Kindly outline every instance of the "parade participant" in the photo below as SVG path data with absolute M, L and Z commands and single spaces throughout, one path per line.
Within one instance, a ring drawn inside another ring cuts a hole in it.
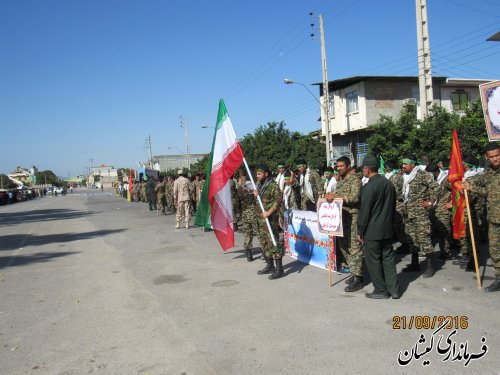
M 166 209 L 167 213 L 171 213 L 175 212 L 174 206 L 173 191 L 173 187 L 174 181 L 172 177 L 168 175 L 165 187 L 166 205 Z
M 436 191 L 438 187 L 431 174 L 424 171 L 417 165 L 416 158 L 412 155 L 407 155 L 402 161 L 402 169 L 405 174 L 403 188 L 405 230 L 411 253 L 411 262 L 407 267 L 403 269 L 403 272 L 420 272 L 419 253 L 426 258 L 425 267 L 423 274 L 424 278 L 432 277 L 435 272 L 432 265 L 431 257 L 433 248 L 430 237 L 431 233 L 429 215 L 427 210 L 435 199 Z
M 324 183 L 324 192 L 327 193 L 333 193 L 335 189 L 335 187 L 337 183 L 337 177 L 336 177 L 334 169 L 331 167 L 327 167 L 324 173 L 325 180 Z
M 146 193 L 149 205 L 149 211 L 156 210 L 156 200 L 155 189 L 156 183 L 154 179 L 155 178 L 149 178 L 146 184 Z
M 300 205 L 299 203 L 300 199 L 299 195 L 298 186 L 296 182 L 295 175 L 291 170 L 286 170 L 283 175 L 284 182 L 283 199 L 283 208 L 290 210 L 300 210 Z
M 165 190 L 166 192 L 166 178 L 162 180 L 155 186 L 156 197 L 157 203 L 157 210 L 161 212 L 164 215 L 166 215 L 165 207 L 166 205 Z
M 320 178 L 318 174 L 315 170 L 309 169 L 306 162 L 303 158 L 297 162 L 297 167 L 300 173 L 299 185 L 300 189 L 301 201 L 301 209 L 309 211 L 316 211 L 318 207 L 316 207 L 318 198 L 323 192 L 323 186 Z
M 146 184 L 146 182 L 145 181 L 141 181 L 140 186 L 140 192 L 141 202 L 146 203 L 147 201 Z
M 176 224 L 175 228 L 178 229 L 180 228 L 180 222 L 184 217 L 185 223 L 185 228 L 189 229 L 190 224 L 191 212 L 191 208 L 190 206 L 193 193 L 193 186 L 188 178 L 186 178 L 182 170 L 178 170 L 178 177 L 175 181 L 173 187 L 174 206 L 176 207 Z
M 488 241 L 489 251 L 495 272 L 496 279 L 493 283 L 484 289 L 485 292 L 489 292 L 500 291 L 500 199 L 500 145 L 496 142 L 492 142 L 487 145 L 485 150 L 487 158 L 492 165 L 473 182 L 466 181 L 462 183 L 462 187 L 470 191 L 475 194 L 486 197 L 487 207 L 487 220 L 489 224 L 488 229 Z
M 343 237 L 337 237 L 337 242 L 338 248 L 347 262 L 352 276 L 346 281 L 347 286 L 345 292 L 353 292 L 363 288 L 362 267 L 362 249 L 360 243 L 356 240 L 357 232 L 357 218 L 360 200 L 361 182 L 360 177 L 356 174 L 350 173 L 351 160 L 347 157 L 342 155 L 337 161 L 337 169 L 339 173 L 339 178 L 334 191 L 334 198 L 340 198 L 343 200 L 342 211 L 342 223 L 344 232 Z
M 194 192 L 195 200 L 194 198 L 195 204 L 195 211 L 196 211 L 199 205 L 201 197 L 201 192 L 203 188 L 204 183 L 204 179 L 202 177 L 201 173 L 199 173 L 195 176 L 194 185 Z
M 282 200 L 282 195 L 277 184 L 271 176 L 270 171 L 266 165 L 258 165 L 256 168 L 257 188 L 254 192 L 254 197 L 260 196 L 265 211 L 261 210 L 260 205 L 256 205 L 258 220 L 259 241 L 262 248 L 266 264 L 265 268 L 258 271 L 258 274 L 267 274 L 273 272 L 269 277 L 271 280 L 280 278 L 285 275 L 282 264 L 283 250 L 277 246 L 274 246 L 271 235 L 277 244 L 278 238 L 279 217 L 278 213 Z M 272 233 L 270 233 L 266 221 L 266 217 L 269 221 Z
M 404 179 L 401 171 L 396 169 L 396 163 L 392 161 L 389 161 L 385 163 L 387 167 L 391 169 L 389 180 L 395 188 L 396 198 L 396 209 L 394 214 L 393 223 L 393 229 L 396 239 L 401 245 L 397 250 L 398 253 L 402 253 L 409 252 L 409 248 L 406 237 L 404 227 L 404 200 L 402 190 L 403 192 Z
M 278 174 L 275 180 L 279 187 L 282 193 L 285 187 L 284 180 L 284 174 L 286 169 L 283 162 L 280 162 L 277 167 L 278 171 Z
M 440 252 L 440 256 L 442 260 L 446 260 L 451 259 L 451 246 L 453 239 L 451 229 L 451 184 L 444 178 L 439 185 L 436 194 L 436 198 L 434 202 L 426 201 L 423 202 L 424 207 L 429 207 L 429 214 L 431 225 L 431 242 L 433 246 L 437 243 L 439 244 Z M 441 171 L 435 163 L 429 163 L 426 168 L 426 172 L 432 173 L 436 181 L 436 183 Z
M 399 289 L 392 245 L 392 223 L 395 207 L 395 190 L 391 182 L 378 173 L 378 159 L 368 154 L 363 161 L 363 174 L 370 179 L 361 192 L 361 202 L 357 222 L 357 241 L 364 246 L 365 262 L 374 287 L 374 292 L 365 294 L 366 297 L 376 299 L 388 299 L 390 294 L 394 300 L 400 298 Z
M 240 175 L 237 192 L 239 204 L 241 208 L 242 224 L 244 242 L 243 246 L 246 254 L 247 260 L 249 262 L 253 261 L 252 247 L 253 241 L 253 237 L 258 235 L 258 228 L 256 210 L 256 201 L 253 192 L 253 187 L 251 182 L 246 180 L 245 176 Z

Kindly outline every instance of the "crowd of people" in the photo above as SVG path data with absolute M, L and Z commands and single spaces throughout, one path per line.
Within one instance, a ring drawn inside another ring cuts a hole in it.
M 464 177 L 461 187 L 467 190 L 470 204 L 465 216 L 467 229 L 464 237 L 457 240 L 452 236 L 452 187 L 448 179 L 447 160 L 432 161 L 426 156 L 405 155 L 401 160 L 385 162 L 384 170 L 380 170 L 380 160 L 368 154 L 360 167 L 351 166 L 351 160 L 346 155 L 337 159 L 334 166 L 320 171 L 310 168 L 306 160 L 298 160 L 292 167 L 279 163 L 274 173 L 265 165 L 257 165 L 252 170 L 257 183 L 255 189 L 244 170 L 240 169 L 230 182 L 233 210 L 234 231 L 239 227 L 243 233 L 243 247 L 248 261 L 253 261 L 253 237 L 258 238 L 266 266 L 258 274 L 268 274 L 271 280 L 285 276 L 282 263 L 284 220 L 285 210 L 300 210 L 315 211 L 319 198 L 342 199 L 342 215 L 343 237 L 336 237 L 337 268 L 340 273 L 351 273 L 344 291 L 353 292 L 364 288 L 363 274 L 368 271 L 375 290 L 365 295 L 370 298 L 400 298 L 393 252 L 411 253 L 411 262 L 401 271 L 422 273 L 423 278 L 431 278 L 436 272 L 433 259 L 435 247 L 439 245 L 439 261 L 450 262 L 466 271 L 474 271 L 472 251 L 473 238 L 487 244 L 495 272 L 495 280 L 484 292 L 500 291 L 500 144 L 491 142 L 486 148 L 483 161 L 475 160 L 471 155 L 463 155 Z M 184 219 L 186 229 L 190 227 L 190 219 L 199 203 L 204 183 L 203 177 L 200 173 L 191 180 L 180 170 L 176 179 L 168 177 L 158 181 L 154 179 L 117 186 L 117 193 L 126 197 L 130 188 L 133 201 L 149 202 L 149 209 L 164 214 L 176 212 L 176 229 Z M 472 234 L 469 228 L 469 216 L 472 224 Z M 263 211 L 258 201 L 258 196 L 262 203 Z

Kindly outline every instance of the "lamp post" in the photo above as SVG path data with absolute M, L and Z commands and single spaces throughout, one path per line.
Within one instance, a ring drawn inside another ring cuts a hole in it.
M 332 153 L 330 121 L 329 95 L 328 91 L 328 87 L 323 86 L 323 103 L 318 99 L 306 85 L 300 82 L 295 81 L 288 79 L 284 79 L 284 83 L 288 85 L 291 84 L 298 84 L 305 88 L 314 99 L 320 104 L 322 121 L 324 125 L 326 142 L 326 146 L 327 166 L 329 166 L 332 160 Z

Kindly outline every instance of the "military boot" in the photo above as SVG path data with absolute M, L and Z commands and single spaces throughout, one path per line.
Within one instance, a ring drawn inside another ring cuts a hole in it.
M 271 280 L 280 278 L 284 276 L 285 275 L 282 264 L 282 259 L 276 259 L 275 262 L 276 266 L 271 275 L 269 275 L 269 279 Z
M 247 260 L 248 262 L 252 262 L 253 261 L 253 257 L 252 250 L 250 249 L 246 249 L 246 254 Z
M 425 262 L 425 268 L 423 274 L 423 278 L 429 278 L 433 276 L 435 272 L 435 270 L 433 269 L 431 256 L 427 256 Z
M 175 229 L 179 229 L 180 227 L 180 223 L 178 220 L 176 223 Z
M 345 292 L 354 292 L 363 288 L 363 280 L 361 276 L 353 276 L 352 278 L 352 282 L 344 288 Z
M 185 228 L 188 229 L 190 228 L 190 225 L 188 221 L 186 221 L 185 224 Z
M 262 270 L 257 271 L 258 274 L 268 274 L 274 271 L 275 268 L 274 267 L 273 260 L 274 259 L 265 257 L 266 265 Z
M 485 288 L 484 287 L 484 292 L 489 292 L 500 291 L 500 278 L 498 275 L 495 280 L 492 284 Z
M 411 256 L 411 263 L 404 268 L 403 267 L 402 272 L 420 272 L 421 268 L 420 267 L 418 256 L 418 253 L 412 253 Z

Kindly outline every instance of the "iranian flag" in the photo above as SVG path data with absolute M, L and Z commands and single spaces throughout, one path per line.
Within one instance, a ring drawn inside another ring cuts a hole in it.
M 460 239 L 466 235 L 465 220 L 465 201 L 464 192 L 461 186 L 461 183 L 464 177 L 464 169 L 462 161 L 462 158 L 458 136 L 455 128 L 453 131 L 452 146 L 448 178 L 448 182 L 452 185 L 451 195 L 452 201 L 452 225 L 453 237 L 456 239 Z
M 212 228 L 224 252 L 234 246 L 233 211 L 231 196 L 230 180 L 243 161 L 243 152 L 234 131 L 223 100 L 221 99 L 219 103 L 219 107 L 216 126 L 212 145 L 212 149 L 209 158 L 206 173 L 206 178 L 202 192 L 199 206 L 195 220 L 195 224 L 207 228 Z

